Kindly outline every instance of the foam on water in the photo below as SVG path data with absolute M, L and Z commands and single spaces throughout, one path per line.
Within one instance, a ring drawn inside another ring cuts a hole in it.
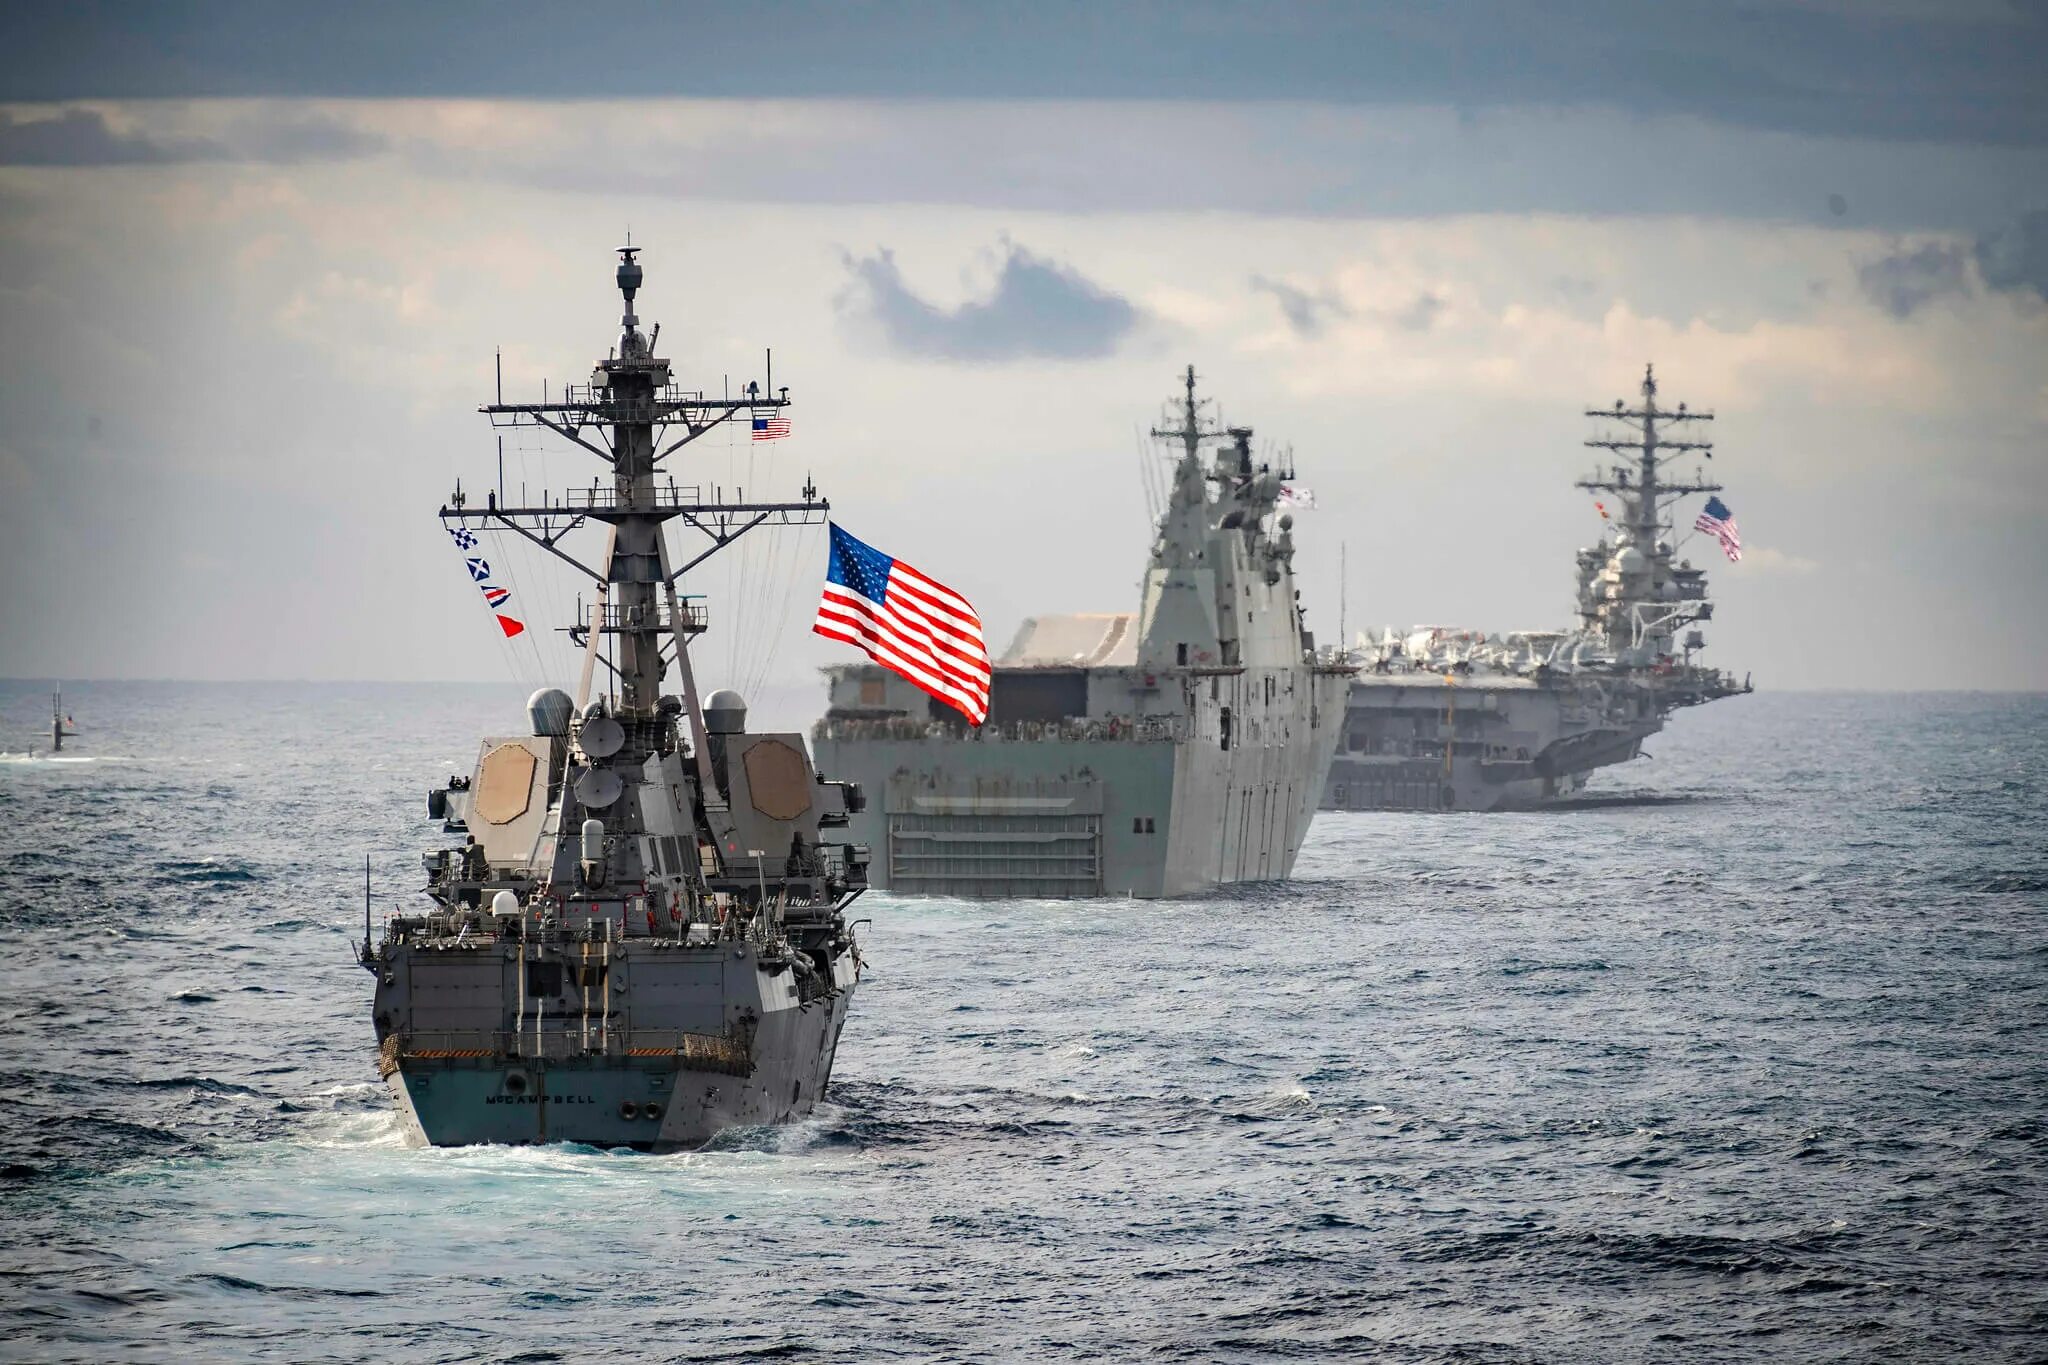
M 367 850 L 381 910 L 410 894 L 431 829 L 420 797 L 468 737 L 522 717 L 514 689 L 83 686 L 66 697 L 120 764 L 11 762 L 0 768 L 0 1085 L 0 1325 L 11 1351 L 43 1358 L 186 1355 L 220 1359 L 1039 1358 L 1514 1360 L 2033 1359 L 2048 1341 L 2048 1305 L 2035 1250 L 2048 1235 L 2048 1060 L 2039 1023 L 2048 1015 L 2048 702 L 2032 697 L 1754 697 L 1679 717 L 1649 763 L 1606 775 L 1566 811 L 1490 817 L 1359 814 L 1318 820 L 1296 882 L 1169 904 L 977 904 L 867 899 L 869 964 L 827 1102 L 805 1123 L 727 1134 L 706 1151 L 659 1158 L 581 1148 L 408 1150 L 373 1063 L 365 976 L 350 965 Z M 35 745 L 44 688 L 0 689 L 0 749 Z

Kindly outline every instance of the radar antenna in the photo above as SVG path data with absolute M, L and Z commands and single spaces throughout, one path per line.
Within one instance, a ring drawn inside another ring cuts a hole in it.
M 566 631 L 585 650 L 577 710 L 589 703 L 598 663 L 608 671 L 606 711 L 629 725 L 631 759 L 645 757 L 657 731 L 661 684 L 673 666 L 708 815 L 725 855 L 739 851 L 713 765 L 709 736 L 691 662 L 689 641 L 708 629 L 708 614 L 699 602 L 684 603 L 677 588 L 686 574 L 757 526 L 814 525 L 827 519 L 831 505 L 807 478 L 800 501 L 782 502 L 704 497 L 702 486 L 679 484 L 663 466 L 683 448 L 740 417 L 789 406 L 788 392 L 749 382 L 737 398 L 681 387 L 640 329 L 635 300 L 645 278 L 637 246 L 620 246 L 615 280 L 623 300 L 622 335 L 613 355 L 597 363 L 587 385 L 564 385 L 559 401 L 487 404 L 479 408 L 496 428 L 544 428 L 601 460 L 612 477 L 525 505 L 505 505 L 494 490 L 478 508 L 458 490 L 439 513 L 449 527 L 495 523 L 516 533 L 592 581 L 594 601 Z M 594 565 L 579 558 L 563 545 L 572 532 L 599 525 L 607 530 L 605 549 Z M 677 564 L 663 528 L 676 520 L 710 540 L 707 547 Z

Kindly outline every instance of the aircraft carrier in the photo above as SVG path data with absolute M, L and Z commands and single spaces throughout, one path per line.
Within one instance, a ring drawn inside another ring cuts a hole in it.
M 1578 794 L 1594 770 L 1640 756 L 1642 743 L 1677 709 L 1751 691 L 1751 684 L 1700 662 L 1706 638 L 1697 625 L 1713 618 L 1704 571 L 1678 555 L 1674 509 L 1687 496 L 1719 493 L 1721 486 L 1693 475 L 1670 478 L 1669 461 L 1711 455 L 1711 443 L 1670 434 L 1711 418 L 1709 413 L 1658 407 L 1655 374 L 1646 367 L 1639 406 L 1589 410 L 1587 416 L 1623 425 L 1623 434 L 1600 436 L 1587 445 L 1629 457 L 1576 483 L 1614 503 L 1598 503 L 1615 531 L 1577 554 L 1577 626 L 1571 630 L 1489 633 L 1448 626 L 1425 626 L 1361 636 L 1346 657 L 1360 666 L 1348 696 L 1343 734 L 1321 800 L 1322 809 L 1497 810 L 1537 806 Z
M 510 591 L 492 586 L 490 532 L 515 532 L 563 561 L 588 582 L 594 598 L 568 633 L 583 651 L 576 696 L 548 687 L 531 697 L 525 732 L 484 739 L 474 771 L 429 794 L 428 813 L 463 844 L 426 853 L 428 909 L 388 919 L 381 941 L 372 943 L 367 868 L 361 965 L 373 974 L 378 1069 L 395 1099 L 408 1140 L 417 1145 L 565 1142 L 660 1151 L 694 1148 L 724 1128 L 801 1117 L 824 1091 L 861 966 L 845 907 L 865 888 L 864 857 L 843 832 L 859 793 L 817 776 L 799 734 L 748 734 L 745 703 L 731 691 L 698 697 L 689 643 L 708 627 L 707 607 L 678 591 L 686 571 L 754 526 L 823 522 L 829 507 L 807 487 L 800 503 L 705 502 L 674 478 L 671 460 L 704 434 L 785 406 L 788 390 L 724 398 L 678 387 L 633 313 L 643 271 L 628 246 L 616 273 L 626 312 L 614 352 L 557 402 L 487 405 L 494 426 L 541 428 L 589 452 L 606 466 L 602 481 L 522 507 L 456 494 L 440 515 L 509 639 L 525 624 L 501 613 Z M 664 532 L 672 520 L 704 533 L 713 544 L 679 566 Z M 590 565 L 568 548 L 576 531 L 603 543 Z
M 870 663 L 829 668 L 829 708 L 812 733 L 819 762 L 863 787 L 868 805 L 851 816 L 853 835 L 872 850 L 871 882 L 897 892 L 974 898 L 1184 895 L 1226 883 L 1281 879 L 1289 874 L 1312 816 L 1336 740 L 1351 668 L 1319 663 L 1293 587 L 1293 518 L 1279 507 L 1292 469 L 1254 460 L 1249 427 L 1218 428 L 1205 417 L 1191 366 L 1167 422 L 1151 433 L 1175 458 L 1136 612 L 1029 618 L 994 667 L 987 722 L 977 728 L 896 675 Z

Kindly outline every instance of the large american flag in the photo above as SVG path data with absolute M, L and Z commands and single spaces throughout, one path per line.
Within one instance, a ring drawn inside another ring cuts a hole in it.
M 859 646 L 878 663 L 962 712 L 972 724 L 980 725 L 987 716 L 991 669 L 978 614 L 960 594 L 868 545 L 832 523 L 828 572 L 813 632 Z
M 791 434 L 791 418 L 779 415 L 757 415 L 751 419 L 751 439 L 755 441 L 772 440 L 786 438 Z
M 1741 560 L 1741 549 L 1738 530 L 1732 511 L 1716 496 L 1712 496 L 1696 520 L 1695 529 L 1715 536 L 1731 562 Z

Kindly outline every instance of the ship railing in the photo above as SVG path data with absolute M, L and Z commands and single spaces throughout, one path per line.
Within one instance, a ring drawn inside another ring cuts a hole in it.
M 1186 716 L 1148 716 L 992 721 L 975 728 L 960 722 L 908 718 L 823 718 L 814 728 L 814 738 L 847 741 L 878 740 L 914 741 L 948 739 L 975 742 L 1033 742 L 1066 741 L 1096 743 L 1121 742 L 1144 743 L 1178 742 L 1193 737 L 1193 727 Z
M 702 485 L 678 484 L 671 482 L 656 485 L 649 495 L 634 499 L 636 510 L 669 510 L 700 505 L 704 502 Z M 566 489 L 561 496 L 561 503 L 565 510 L 605 512 L 617 509 L 622 504 L 619 492 L 615 485 L 594 482 L 591 486 Z
M 602 633 L 615 634 L 653 629 L 669 633 L 673 628 L 674 618 L 664 601 L 658 601 L 650 607 L 608 602 L 599 613 L 586 606 L 579 626 L 587 630 L 593 623 L 593 614 Z M 708 607 L 702 600 L 692 599 L 681 602 L 685 634 L 698 635 L 708 629 Z
M 607 1027 L 599 1016 L 577 1013 L 550 1020 L 539 1030 L 419 1030 L 402 1036 L 398 1052 L 401 1059 L 424 1061 L 536 1060 L 559 1061 L 592 1056 L 680 1060 L 685 1069 L 747 1074 L 753 1067 L 751 1048 L 745 1039 L 728 1034 L 708 1034 L 681 1030 Z
M 610 388 L 602 385 L 572 384 L 564 386 L 563 402 L 597 408 L 617 408 L 623 410 L 634 406 L 615 399 Z M 656 406 L 667 405 L 700 406 L 707 401 L 705 391 L 697 389 L 687 389 L 670 382 L 652 399 Z M 760 405 L 766 407 L 778 406 L 765 398 Z

